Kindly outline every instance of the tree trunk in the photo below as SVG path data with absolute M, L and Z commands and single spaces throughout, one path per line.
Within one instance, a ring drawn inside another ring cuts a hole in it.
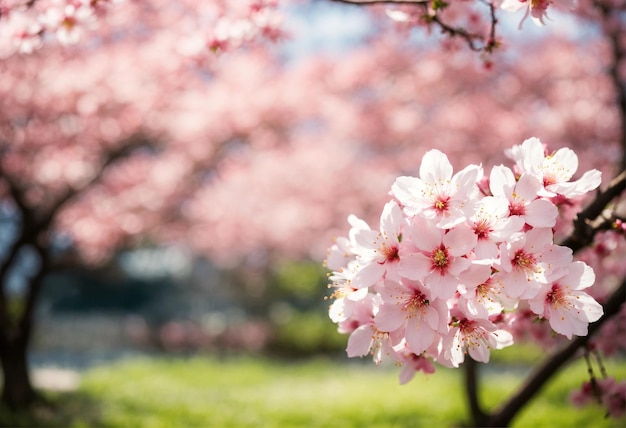
M 0 349 L 0 359 L 3 375 L 3 384 L 1 398 L 2 403 L 11 410 L 22 409 L 33 403 L 37 399 L 37 394 L 32 386 L 27 359 L 27 349 L 28 339 L 18 335 L 18 337 L 10 338 L 5 338 L 2 342 Z

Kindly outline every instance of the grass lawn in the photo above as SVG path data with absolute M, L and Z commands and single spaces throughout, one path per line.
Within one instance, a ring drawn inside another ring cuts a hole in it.
M 52 406 L 39 407 L 36 412 L 8 421 L 14 425 L 109 427 L 373 427 L 443 427 L 460 426 L 467 419 L 462 391 L 461 370 L 442 370 L 429 377 L 420 374 L 408 385 L 400 386 L 397 381 L 398 367 L 377 367 L 372 364 L 350 364 L 321 359 L 298 362 L 281 362 L 256 358 L 235 357 L 221 360 L 211 357 L 196 357 L 188 359 L 139 359 L 125 361 L 93 369 L 83 374 L 80 388 L 77 392 L 49 395 Z M 604 418 L 603 412 L 597 408 L 575 409 L 568 404 L 568 394 L 587 377 L 585 364 L 575 364 L 564 371 L 515 419 L 513 427 L 624 427 L 626 421 L 614 421 Z M 482 398 L 486 405 L 494 405 L 520 382 L 521 377 L 512 371 L 498 370 L 487 374 Z M 607 363 L 608 372 L 622 379 L 626 376 L 625 363 Z

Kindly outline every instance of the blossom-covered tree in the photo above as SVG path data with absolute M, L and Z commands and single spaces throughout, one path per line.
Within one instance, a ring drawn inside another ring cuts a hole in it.
M 596 348 L 608 351 L 612 342 L 600 339 L 620 330 L 615 318 L 611 293 L 623 280 L 624 237 L 618 233 L 619 204 L 613 202 L 625 186 L 623 177 L 608 185 L 623 167 L 624 151 L 623 7 L 617 2 L 580 2 L 574 14 L 598 30 L 582 40 L 559 34 L 518 43 L 504 37 L 497 20 L 515 9 L 526 30 L 535 21 L 558 29 L 559 21 L 548 21 L 559 2 L 516 2 L 344 1 L 361 5 L 373 3 L 370 20 L 379 24 L 367 44 L 345 53 L 341 59 L 321 54 L 293 63 L 258 48 L 264 41 L 281 39 L 275 2 L 59 1 L 1 1 L 0 28 L 2 43 L 0 189 L 3 216 L 12 226 L 3 260 L 0 302 L 0 352 L 5 376 L 3 402 L 18 407 L 36 397 L 28 379 L 26 354 L 33 315 L 43 278 L 51 271 L 78 263 L 101 263 L 119 249 L 148 242 L 183 243 L 223 264 L 268 263 L 287 257 L 323 258 L 332 236 L 342 236 L 349 212 L 353 235 L 336 243 L 342 250 L 328 266 L 341 266 L 356 247 L 366 269 L 345 269 L 332 275 L 339 292 L 330 312 L 342 332 L 352 334 L 348 342 L 349 357 L 371 352 L 378 361 L 393 352 L 403 363 L 402 380 L 407 382 L 416 370 L 432 372 L 433 348 L 442 344 L 441 363 L 467 367 L 468 394 L 475 424 L 505 424 L 542 383 L 594 333 Z M 478 403 L 473 360 L 487 361 L 490 349 L 504 347 L 526 335 L 551 344 L 550 329 L 574 338 L 497 414 L 487 415 Z M 7 288 L 9 274 L 33 253 L 38 264 L 20 301 Z M 537 147 L 513 150 L 508 168 L 503 150 L 519 144 L 536 135 L 552 149 L 573 148 L 580 166 L 566 149 L 547 157 Z M 588 193 L 600 183 L 586 179 L 574 184 L 577 172 L 595 169 L 603 173 L 600 197 Z M 581 295 L 586 316 L 561 311 Z M 408 248 L 411 238 L 427 230 L 428 241 Z M 427 44 L 410 34 L 432 31 Z M 620 390 L 606 381 L 607 401 Z M 546 320 L 536 331 L 528 327 L 539 316 Z M 531 243 L 539 243 L 552 254 L 532 251 Z M 501 314 L 517 304 L 516 318 Z M 534 282 L 528 291 L 519 284 L 527 278 Z M 385 219 L 378 229 L 379 210 L 384 206 Z M 398 201 L 386 205 L 389 189 Z M 430 279 L 438 280 L 442 288 L 430 289 Z M 523 305 L 500 297 L 504 291 Z M 380 294 L 368 293 L 382 281 Z M 351 319 L 340 310 L 352 306 Z M 427 198 L 419 191 L 436 189 Z M 576 402 L 585 403 L 584 389 Z
M 208 3 L 203 6 L 192 2 L 3 1 L 0 5 L 0 93 L 0 200 L 3 224 L 0 302 L 0 359 L 4 376 L 2 402 L 12 408 L 24 406 L 37 398 L 28 376 L 27 351 L 32 332 L 35 308 L 44 279 L 55 270 L 82 263 L 102 263 L 117 249 L 136 245 L 145 240 L 171 243 L 177 218 L 182 217 L 183 203 L 225 155 L 239 134 L 247 134 L 253 124 L 231 119 L 236 103 L 220 103 L 229 96 L 229 82 L 220 80 L 214 61 L 221 54 L 235 48 L 250 49 L 247 72 L 258 71 L 252 87 L 262 87 L 273 65 L 259 46 L 280 36 L 272 2 Z M 16 290 L 11 284 L 13 278 L 21 278 L 23 284 Z M 211 79 L 223 82 L 208 86 Z

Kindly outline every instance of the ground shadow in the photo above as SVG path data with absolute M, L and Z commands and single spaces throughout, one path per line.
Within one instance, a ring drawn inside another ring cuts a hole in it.
M 87 394 L 75 391 L 71 392 L 43 392 L 39 400 L 26 409 L 18 411 L 12 411 L 0 405 L 0 427 L 39 427 L 43 428 L 58 427 L 101 426 L 101 416 L 98 402 Z

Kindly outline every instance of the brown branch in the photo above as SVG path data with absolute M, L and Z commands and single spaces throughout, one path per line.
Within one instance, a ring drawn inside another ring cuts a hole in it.
M 490 9 L 490 17 L 491 21 L 490 28 L 490 36 L 484 49 L 488 52 L 492 52 L 498 45 L 496 38 L 496 25 L 498 22 L 496 15 L 496 8 L 493 2 L 488 2 L 488 6 Z
M 607 73 L 611 80 L 616 92 L 616 103 L 619 107 L 620 113 L 620 140 L 622 148 L 622 156 L 621 165 L 622 169 L 626 169 L 626 83 L 622 77 L 620 69 L 626 56 L 626 52 L 621 41 L 625 30 L 624 25 L 623 16 L 618 15 L 624 11 L 601 1 L 597 0 L 592 3 L 599 11 L 602 19 L 606 37 L 611 50 L 611 61 Z M 613 16 L 614 11 L 617 16 Z
M 5 333 L 10 326 L 11 320 L 9 315 L 8 302 L 5 288 L 6 280 L 10 270 L 18 255 L 21 248 L 25 245 L 34 240 L 36 233 L 35 223 L 33 213 L 26 200 L 24 188 L 9 174 L 2 168 L 2 164 L 0 161 L 0 178 L 6 183 L 9 194 L 19 212 L 21 223 L 18 237 L 10 246 L 0 268 L 0 332 Z
M 100 181 L 108 167 L 140 147 L 147 147 L 151 145 L 151 141 L 141 135 L 135 135 L 119 143 L 118 147 L 108 152 L 100 166 L 90 179 L 78 187 L 70 187 L 47 208 L 41 208 L 38 214 L 36 206 L 29 205 L 23 194 L 23 190 L 16 178 L 0 171 L 2 179 L 7 183 L 10 192 L 20 212 L 22 219 L 19 235 L 12 244 L 0 268 L 0 334 L 6 334 L 13 326 L 8 311 L 8 302 L 5 288 L 7 275 L 16 260 L 21 249 L 30 245 L 36 250 L 40 258 L 40 266 L 38 270 L 30 280 L 25 299 L 25 306 L 16 325 L 17 330 L 11 333 L 22 335 L 27 339 L 30 333 L 34 308 L 38 298 L 44 276 L 48 273 L 51 266 L 47 249 L 48 243 L 43 239 L 43 235 L 50 227 L 61 208 L 75 197 Z
M 606 223 L 611 221 L 611 219 L 603 219 L 600 221 L 605 223 L 605 226 L 592 225 L 592 222 L 600 217 L 603 212 L 612 200 L 620 195 L 626 188 L 626 170 L 623 171 L 609 183 L 608 188 L 602 192 L 599 192 L 593 202 L 582 211 L 578 215 L 574 223 L 574 230 L 569 237 L 560 244 L 569 247 L 575 252 L 591 244 L 596 234 L 601 230 L 607 228 Z
M 488 415 L 483 410 L 479 402 L 478 389 L 479 382 L 478 369 L 479 371 L 478 363 L 472 358 L 466 358 L 463 364 L 465 392 L 472 420 L 474 426 L 484 426 Z
M 18 327 L 16 333 L 22 336 L 23 340 L 29 341 L 31 337 L 35 307 L 42 289 L 43 281 L 46 275 L 48 274 L 50 265 L 50 257 L 48 251 L 44 248 L 40 246 L 34 246 L 40 259 L 40 264 L 38 270 L 33 277 L 30 278 L 23 308 L 19 318 Z
M 362 5 L 383 4 L 418 4 L 422 3 L 426 4 L 431 0 L 330 0 L 338 3 L 342 3 L 356 5 Z
M 141 134 L 136 134 L 122 141 L 117 147 L 106 154 L 104 159 L 97 171 L 93 174 L 89 180 L 78 187 L 68 187 L 64 193 L 48 208 L 38 221 L 36 226 L 39 230 L 43 230 L 48 227 L 62 206 L 81 193 L 98 182 L 102 177 L 107 168 L 119 160 L 125 158 L 133 151 L 143 147 L 149 147 L 152 145 L 150 140 Z
M 436 9 L 432 10 L 429 7 L 433 0 L 329 0 L 334 2 L 362 6 L 381 4 L 414 5 L 421 7 L 423 10 L 422 20 L 427 24 L 436 24 L 440 29 L 443 34 L 447 34 L 451 37 L 457 37 L 464 40 L 471 50 L 477 52 L 484 52 L 491 53 L 498 45 L 496 38 L 496 25 L 498 21 L 496 15 L 496 8 L 492 1 L 480 1 L 490 9 L 490 29 L 488 38 L 482 34 L 470 32 L 461 27 L 455 27 L 442 20 Z M 482 45 L 478 43 L 482 41 Z
M 597 321 L 589 325 L 588 332 L 586 336 L 577 337 L 564 348 L 550 357 L 529 376 L 518 392 L 514 395 L 495 412 L 486 419 L 484 426 L 491 426 L 496 427 L 508 425 L 515 416 L 539 391 L 545 384 L 580 348 L 584 347 L 605 322 L 618 313 L 621 307 L 626 301 L 626 278 L 620 286 L 603 306 L 604 312 L 603 316 Z
M 22 228 L 22 236 L 15 241 L 9 250 L 7 255 L 0 268 L 0 335 L 7 331 L 11 323 L 9 312 L 8 301 L 5 288 L 5 284 L 7 283 L 6 279 L 11 268 L 16 259 L 19 252 L 23 245 L 25 240 L 23 236 L 24 232 Z

